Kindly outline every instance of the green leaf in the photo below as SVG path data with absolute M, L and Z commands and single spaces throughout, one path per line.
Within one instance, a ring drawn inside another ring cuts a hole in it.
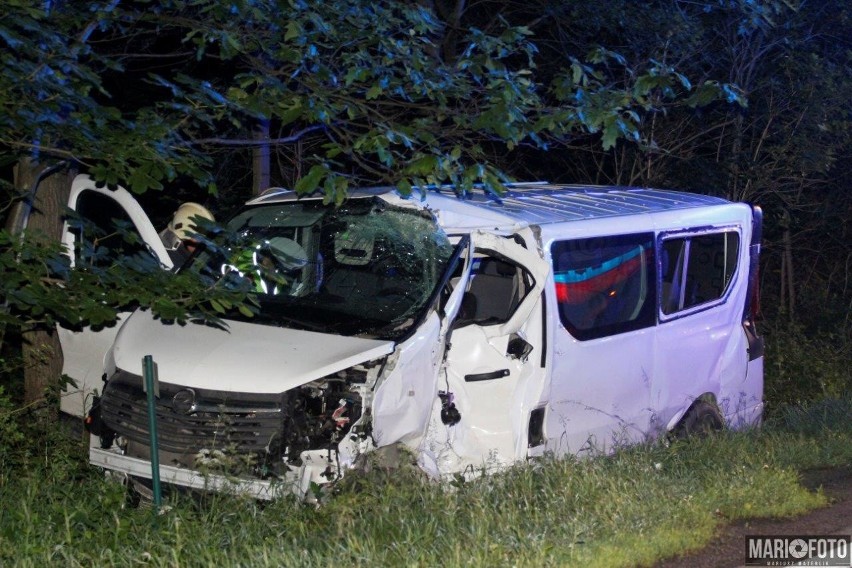
M 691 107 L 700 107 L 705 106 L 718 99 L 720 95 L 721 91 L 718 83 L 712 82 L 706 82 L 696 88 L 692 95 L 687 100 L 687 104 Z
M 214 310 L 218 313 L 224 314 L 226 310 L 220 301 L 214 298 L 215 299 L 211 299 L 210 303 Z
M 327 173 L 327 169 L 322 165 L 317 164 L 317 165 L 312 166 L 307 175 L 304 176 L 296 182 L 295 189 L 297 193 L 304 194 L 308 194 L 314 192 L 317 188 L 321 180 Z
M 366 92 L 365 96 L 367 100 L 373 100 L 378 98 L 382 93 L 382 87 L 377 84 L 370 87 Z
M 602 145 L 604 150 L 610 150 L 615 146 L 620 134 L 620 130 L 615 117 L 606 117 L 602 131 Z
M 299 37 L 303 33 L 299 22 L 295 20 L 290 20 L 287 24 L 285 29 L 286 29 L 284 36 L 284 41 L 288 42 Z
M 414 176 L 427 176 L 433 173 L 438 168 L 438 158 L 433 155 L 425 155 L 417 158 L 409 163 L 406 169 L 407 173 Z
M 281 122 L 282 127 L 301 118 L 304 113 L 304 110 L 298 100 L 296 101 L 294 106 L 278 112 L 276 114 Z

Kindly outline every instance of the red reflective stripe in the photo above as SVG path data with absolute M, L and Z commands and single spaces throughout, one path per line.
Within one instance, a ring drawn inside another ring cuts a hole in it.
M 568 285 L 564 283 L 556 283 L 556 292 L 557 302 L 564 303 L 568 301 Z
M 585 303 L 592 297 L 601 293 L 608 294 L 613 292 L 612 288 L 616 285 L 629 277 L 638 270 L 641 265 L 641 257 L 636 257 L 601 275 L 577 283 L 556 283 L 557 301 L 574 304 Z

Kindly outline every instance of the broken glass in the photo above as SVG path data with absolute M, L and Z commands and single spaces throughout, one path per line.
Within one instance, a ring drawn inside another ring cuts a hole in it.
M 405 335 L 429 306 L 445 270 L 453 249 L 446 235 L 429 212 L 415 208 L 394 206 L 377 197 L 350 199 L 339 207 L 327 206 L 318 201 L 310 200 L 258 205 L 245 209 L 228 224 L 224 244 L 210 244 L 194 261 L 209 278 L 226 279 L 249 286 L 258 297 L 260 312 L 251 319 L 236 313 L 227 315 L 229 319 L 240 319 L 265 324 L 374 338 L 397 339 Z

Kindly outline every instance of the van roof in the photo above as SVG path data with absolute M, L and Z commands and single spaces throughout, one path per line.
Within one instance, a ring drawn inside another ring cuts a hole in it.
M 498 199 L 480 192 L 460 201 L 516 219 L 538 224 L 647 213 L 712 205 L 725 204 L 726 200 L 714 197 L 676 191 L 625 187 L 578 185 L 513 184 L 507 193 Z M 442 196 L 457 199 L 451 189 L 439 191 Z
M 506 184 L 508 191 L 500 197 L 480 191 L 470 193 L 462 197 L 457 196 L 451 187 L 432 188 L 421 194 L 417 189 L 406 200 L 413 204 L 418 202 L 440 216 L 456 218 L 452 221 L 447 217 L 441 222 L 446 226 L 460 226 L 461 217 L 469 217 L 461 225 L 498 226 L 525 224 L 544 224 L 640 214 L 726 204 L 730 202 L 722 198 L 678 191 L 618 186 L 568 185 L 534 182 Z M 295 192 L 272 188 L 248 204 L 253 205 L 300 199 L 320 199 L 322 195 L 299 197 Z M 387 187 L 354 190 L 349 193 L 350 198 L 385 195 L 400 199 L 395 189 Z

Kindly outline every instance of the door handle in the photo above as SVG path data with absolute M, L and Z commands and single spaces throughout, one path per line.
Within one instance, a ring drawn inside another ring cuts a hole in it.
M 467 382 L 483 381 L 497 379 L 509 376 L 510 372 L 508 369 L 501 369 L 496 371 L 484 373 L 474 374 L 465 375 L 464 379 Z

